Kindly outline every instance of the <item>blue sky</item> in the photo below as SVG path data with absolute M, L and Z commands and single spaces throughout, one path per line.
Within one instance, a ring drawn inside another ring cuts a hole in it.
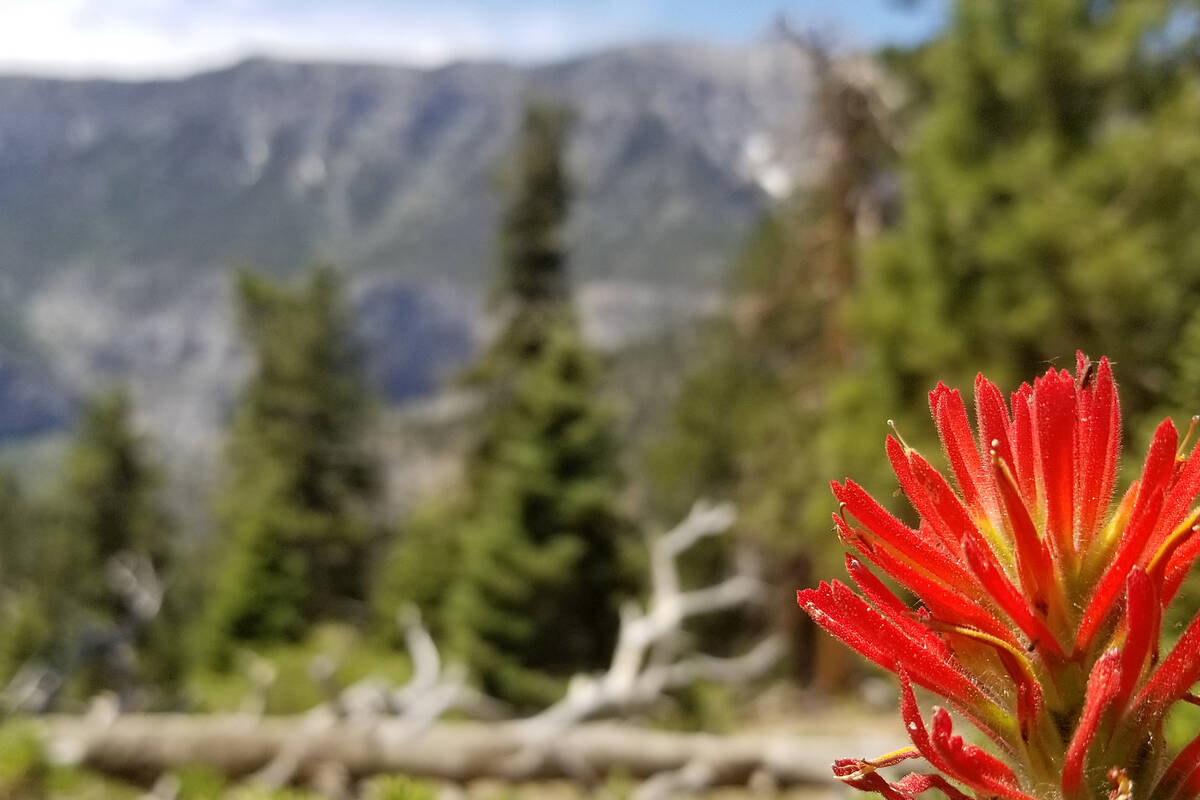
M 946 0 L 923 0 L 914 11 L 892 0 L 423 0 L 0 0 L 0 70 L 48 74 L 134 77 L 182 73 L 223 64 L 254 53 L 299 58 L 388 61 L 432 66 L 461 58 L 498 58 L 537 62 L 624 42 L 652 39 L 696 39 L 735 43 L 760 35 L 778 15 L 784 14 L 796 25 L 830 31 L 846 44 L 863 46 L 918 40 L 937 28 Z

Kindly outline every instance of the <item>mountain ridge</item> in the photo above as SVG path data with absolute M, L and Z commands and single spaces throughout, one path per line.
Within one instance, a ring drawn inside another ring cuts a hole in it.
M 780 190 L 766 175 L 799 174 L 786 137 L 803 125 L 811 84 L 807 61 L 794 47 L 775 41 L 741 47 L 644 43 L 532 66 L 468 61 L 433 68 L 252 58 L 187 77 L 140 81 L 0 75 L 0 436 L 23 435 L 66 424 L 70 400 L 111 381 L 128 382 L 150 427 L 182 441 L 206 441 L 221 418 L 245 366 L 230 324 L 228 275 L 236 265 L 251 265 L 285 277 L 327 260 L 345 270 L 358 307 L 370 309 L 369 354 L 377 384 L 394 399 L 422 394 L 465 357 L 488 328 L 481 302 L 491 277 L 493 232 L 501 195 L 496 179 L 524 98 L 532 94 L 569 99 L 578 118 L 569 160 L 577 200 L 567 240 L 589 330 L 602 343 L 619 342 L 624 332 L 667 323 L 709 303 L 741 238 Z M 63 412 L 20 423 L 14 409 L 35 388 Z

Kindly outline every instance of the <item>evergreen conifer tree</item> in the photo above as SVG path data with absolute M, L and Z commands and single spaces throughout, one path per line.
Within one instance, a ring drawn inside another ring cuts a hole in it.
M 858 451 L 864 426 L 877 431 L 885 408 L 907 409 L 914 419 L 925 415 L 925 390 L 939 380 L 968 388 L 976 371 L 985 371 L 1004 386 L 1053 362 L 1068 367 L 1076 349 L 1107 354 L 1116 361 L 1132 430 L 1139 431 L 1143 415 L 1170 389 L 1170 352 L 1200 296 L 1200 238 L 1194 221 L 1200 213 L 1200 88 L 1194 54 L 1197 40 L 1192 3 L 1165 0 L 1096 3 L 1085 0 L 957 0 L 949 28 L 917 58 L 919 93 L 925 104 L 905 154 L 903 215 L 898 229 L 871 253 L 854 310 L 856 329 L 867 343 L 839 389 L 850 401 L 828 432 L 830 449 Z
M 255 357 L 255 368 L 237 406 L 227 447 L 226 489 L 218 508 L 226 548 L 205 630 L 204 651 L 216 664 L 226 660 L 235 641 L 297 640 L 320 618 L 344 617 L 347 602 L 364 600 L 369 553 L 374 543 L 373 505 L 378 487 L 373 458 L 364 441 L 369 404 L 360 357 L 353 342 L 336 274 L 329 268 L 316 270 L 304 286 L 294 289 L 247 273 L 239 282 L 241 324 Z
M 846 362 L 848 349 L 843 306 L 858 281 L 860 220 L 880 216 L 882 202 L 871 189 L 891 157 L 888 116 L 881 110 L 876 86 L 842 70 L 820 43 L 791 35 L 814 66 L 818 81 L 816 115 L 826 158 L 822 174 L 769 212 L 749 238 L 734 267 L 727 314 L 711 327 L 700 367 L 685 379 L 666 435 L 652 447 L 648 461 L 662 516 L 677 517 L 696 496 L 718 497 L 735 501 L 739 507 L 738 544 L 750 542 L 770 554 L 771 581 L 785 585 L 810 583 L 814 564 L 821 572 L 841 555 L 828 536 L 828 500 L 824 485 L 839 459 L 821 450 L 821 431 L 829 424 L 830 380 Z M 812 637 L 813 628 L 795 614 L 791 602 L 782 600 L 771 611 L 775 627 L 791 631 L 798 652 L 791 662 L 803 671 L 815 645 L 822 648 L 828 639 Z M 713 570 L 727 569 L 729 554 L 695 552 L 690 567 L 701 583 L 713 582 Z M 749 627 L 743 618 L 715 620 L 715 638 L 727 643 Z M 828 671 L 828 682 L 844 681 L 844 673 L 835 663 Z M 821 650 L 840 664 L 842 649 Z
M 154 572 L 154 580 L 160 584 L 169 583 L 174 548 L 173 525 L 160 500 L 161 477 L 149 458 L 145 438 L 133 429 L 129 396 L 120 390 L 94 396 L 85 406 L 64 463 L 62 482 L 45 515 L 49 530 L 44 542 L 34 546 L 33 562 L 22 567 L 31 592 L 25 597 L 26 607 L 45 615 L 48 625 L 41 645 L 50 647 L 59 666 L 82 681 L 78 688 L 88 694 L 105 688 L 124 693 L 151 683 L 159 689 L 171 689 L 180 675 L 182 664 L 178 645 L 168 634 L 181 622 L 160 609 L 151 619 L 135 618 L 125 597 L 114 588 L 109 577 L 115 559 L 131 557 L 146 560 Z M 123 648 L 133 644 L 136 663 L 128 663 Z
M 0 470 L 0 682 L 6 681 L 27 660 L 47 649 L 53 637 L 53 626 L 45 605 L 53 588 L 41 573 L 43 560 L 47 554 L 44 537 L 35 536 L 35 521 L 31 504 L 16 476 L 8 470 Z
M 933 453 L 926 391 L 940 380 L 968 391 L 980 370 L 1007 387 L 1051 364 L 1070 367 L 1077 349 L 1111 356 L 1122 383 L 1122 401 L 1134 449 L 1143 446 L 1152 408 L 1187 389 L 1172 377 L 1171 356 L 1200 300 L 1200 235 L 1194 221 L 1200 213 L 1200 78 L 1194 55 L 1198 39 L 1193 4 L 1179 0 L 1131 0 L 1114 4 L 1080 0 L 955 0 L 945 32 L 905 60 L 918 106 L 901 161 L 902 212 L 896 228 L 865 252 L 864 267 L 848 313 L 857 342 L 843 370 L 830 382 L 830 411 L 815 450 L 838 458 L 834 476 L 852 475 L 871 490 L 886 494 L 895 484 L 878 455 L 878 433 L 891 415 L 912 445 Z
M 0 587 L 11 586 L 28 578 L 33 572 L 38 559 L 35 543 L 37 539 L 30 535 L 32 524 L 32 510 L 18 477 L 9 469 L 0 467 Z
M 1173 352 L 1173 378 L 1165 407 L 1171 412 L 1184 415 L 1193 415 L 1200 414 L 1200 307 L 1192 312 L 1183 328 L 1178 342 Z
M 616 602 L 629 587 L 626 564 L 630 529 L 618 508 L 619 480 L 611 416 L 599 400 L 601 364 L 584 342 L 569 293 L 562 234 L 569 207 L 569 189 L 562 157 L 570 119 L 561 107 L 533 103 L 527 110 L 514 160 L 512 195 L 503 217 L 499 248 L 500 275 L 494 300 L 504 327 L 469 377 L 487 401 L 482 436 L 468 467 L 470 506 L 461 534 L 461 571 L 447 603 L 446 622 L 454 648 L 464 657 L 488 690 L 518 703 L 543 703 L 562 689 L 558 679 L 575 671 L 599 666 L 611 652 L 617 624 Z
M 447 603 L 451 588 L 460 569 L 462 552 L 461 531 L 467 514 L 461 492 L 452 492 L 448 496 L 426 499 L 410 510 L 374 578 L 372 601 L 377 629 L 387 641 L 401 645 L 403 632 L 397 624 L 397 614 L 411 606 L 420 612 L 423 624 L 436 640 L 443 641 L 447 638 Z
M 135 553 L 149 558 L 158 568 L 164 565 L 171 549 L 168 520 L 159 499 L 160 477 L 148 459 L 144 439 L 132 428 L 129 395 L 116 391 L 93 398 L 84 409 L 73 441 L 66 457 L 62 485 L 52 504 L 57 546 L 64 570 L 75 576 L 70 582 L 75 597 L 92 608 L 109 607 L 118 602 L 104 580 L 104 564 L 121 553 Z

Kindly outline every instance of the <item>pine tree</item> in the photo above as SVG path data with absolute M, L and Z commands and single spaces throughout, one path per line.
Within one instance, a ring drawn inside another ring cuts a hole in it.
M 24 489 L 17 477 L 10 469 L 0 467 L 0 587 L 10 586 L 28 579 L 34 573 L 38 560 L 37 539 L 30 534 L 33 526 L 32 510 Z
M 46 554 L 50 580 L 66 580 L 66 595 L 85 608 L 98 612 L 110 619 L 122 613 L 121 599 L 109 587 L 104 573 L 108 562 L 122 553 L 134 553 L 147 558 L 158 568 L 164 567 L 170 548 L 168 520 L 159 500 L 160 475 L 149 463 L 143 438 L 132 429 L 130 400 L 124 392 L 118 391 L 94 397 L 82 411 L 74 439 L 65 458 L 62 483 L 52 502 L 51 552 Z
M 226 550 L 202 644 L 209 658 L 221 664 L 235 641 L 296 640 L 318 619 L 343 616 L 347 602 L 364 600 L 369 556 L 374 543 L 373 507 L 377 486 L 373 457 L 363 441 L 370 407 L 359 355 L 353 342 L 335 273 L 328 268 L 317 270 L 303 287 L 293 289 L 247 273 L 240 278 L 239 295 L 242 328 L 253 350 L 256 365 L 237 407 L 227 448 L 226 487 L 218 509 Z
M 182 669 L 177 645 L 162 635 L 180 622 L 161 611 L 150 619 L 135 619 L 126 599 L 113 587 L 108 576 L 114 559 L 132 557 L 148 561 L 156 581 L 169 583 L 174 547 L 173 526 L 160 498 L 161 479 L 157 469 L 151 464 L 145 439 L 133 429 L 129 396 L 121 390 L 93 397 L 84 408 L 64 464 L 62 484 L 53 497 L 48 514 L 49 532 L 26 576 L 37 589 L 27 600 L 51 621 L 51 642 L 68 673 L 81 670 L 81 688 L 89 694 L 104 688 L 124 692 L 137 688 L 132 683 L 154 683 L 169 690 Z M 135 645 L 137 664 L 124 664 L 124 655 L 113 648 Z
M 1192 312 L 1182 330 L 1179 341 L 1173 352 L 1173 378 L 1169 394 L 1164 405 L 1171 412 L 1187 415 L 1200 414 L 1200 308 Z
M 859 229 L 882 210 L 872 186 L 891 157 L 889 120 L 880 107 L 876 82 L 862 80 L 840 67 L 820 44 L 794 36 L 818 74 L 818 131 L 826 156 L 823 174 L 768 213 L 748 240 L 734 267 L 727 314 L 711 328 L 701 366 L 684 381 L 667 435 L 652 448 L 648 461 L 663 517 L 678 516 L 693 498 L 703 496 L 734 500 L 739 507 L 738 544 L 752 543 L 769 554 L 772 583 L 804 586 L 841 556 L 828 535 L 828 476 L 836 473 L 840 454 L 823 451 L 821 432 L 829 424 L 830 380 L 847 361 L 848 343 L 843 321 L 844 303 L 859 279 Z M 802 668 L 825 638 L 812 639 L 813 628 L 797 617 L 791 601 L 782 601 L 772 609 L 773 625 L 791 632 L 797 651 L 792 663 Z M 707 561 L 690 565 L 700 583 L 710 583 L 728 562 L 728 554 L 697 553 Z M 717 620 L 716 638 L 727 643 L 749 627 L 745 619 Z M 842 649 L 828 651 L 839 658 Z
M 949 25 L 935 41 L 905 59 L 919 109 L 902 158 L 903 210 L 896 229 L 867 251 L 862 279 L 851 303 L 850 320 L 859 345 L 832 384 L 829 423 L 821 428 L 818 452 L 842 454 L 836 476 L 850 475 L 881 494 L 896 485 L 878 457 L 878 436 L 887 417 L 895 417 L 910 444 L 934 453 L 926 392 L 940 380 L 969 392 L 975 373 L 983 371 L 1005 387 L 1052 364 L 1069 367 L 1076 349 L 1112 357 L 1122 384 L 1122 402 L 1134 449 L 1144 446 L 1155 408 L 1188 394 L 1189 369 L 1173 377 L 1171 353 L 1183 337 L 1196 338 L 1186 326 L 1200 300 L 1200 237 L 1194 222 L 1200 212 L 1200 93 L 1193 5 L 1181 0 L 1129 0 L 1117 4 L 1077 0 L 955 0 Z
M 867 343 L 840 390 L 865 402 L 839 416 L 840 424 L 829 431 L 832 448 L 860 440 L 864 426 L 878 431 L 884 405 L 923 420 L 926 390 L 938 380 L 968 388 L 976 371 L 986 371 L 1005 386 L 1054 362 L 1068 367 L 1076 349 L 1108 354 L 1116 361 L 1132 429 L 1170 386 L 1168 353 L 1200 296 L 1200 239 L 1194 221 L 1200 213 L 1200 92 L 1194 55 L 1196 39 L 1189 3 L 1161 0 L 1097 3 L 1086 0 L 958 0 L 948 30 L 918 58 L 920 94 L 927 102 L 904 157 L 904 212 L 899 228 L 872 253 L 855 308 L 856 329 Z M 911 424 L 914 440 L 929 426 Z
M 462 543 L 459 534 L 466 518 L 463 498 L 457 492 L 448 497 L 439 497 L 419 503 L 410 511 L 375 577 L 372 598 L 376 627 L 386 641 L 402 645 L 402 631 L 397 625 L 397 614 L 411 606 L 420 612 L 423 624 L 436 640 L 443 641 L 447 635 L 446 621 L 449 590 L 457 576 L 462 555 Z
M 569 189 L 562 159 L 570 118 L 560 107 L 534 104 L 527 109 L 514 161 L 512 197 L 503 217 L 499 248 L 500 276 L 494 300 L 505 325 L 473 371 L 469 379 L 487 400 L 482 436 L 468 467 L 470 506 L 461 534 L 462 569 L 449 598 L 446 614 L 453 647 L 465 658 L 488 690 L 519 703 L 545 702 L 561 690 L 560 677 L 600 665 L 611 651 L 617 623 L 616 601 L 629 586 L 625 564 L 631 530 L 618 508 L 619 481 L 611 415 L 598 399 L 602 365 L 583 340 L 569 293 L 562 236 L 569 205 Z
M 47 650 L 56 634 L 45 604 L 50 600 L 48 582 L 41 573 L 47 551 L 43 537 L 35 536 L 36 522 L 32 506 L 16 476 L 8 470 L 0 470 L 0 682 L 6 681 L 26 661 Z

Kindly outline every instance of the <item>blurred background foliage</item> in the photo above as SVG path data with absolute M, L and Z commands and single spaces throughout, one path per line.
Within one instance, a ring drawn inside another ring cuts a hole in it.
M 458 479 L 396 511 L 386 498 L 381 404 L 370 395 L 338 271 L 322 267 L 297 284 L 245 271 L 236 289 L 237 321 L 252 364 L 229 421 L 209 536 L 181 536 L 168 512 L 154 443 L 136 431 L 127 394 L 101 391 L 83 408 L 57 478 L 36 490 L 16 471 L 0 472 L 0 666 L 5 680 L 37 664 L 61 676 L 44 709 L 77 710 L 99 692 L 114 692 L 128 708 L 234 709 L 256 691 L 255 670 L 270 664 L 269 712 L 298 712 L 321 699 L 308 673 L 313 657 L 336 653 L 339 680 L 408 674 L 396 627 L 398 609 L 417 606 L 433 634 L 485 690 L 522 708 L 544 705 L 561 694 L 568 676 L 607 665 L 621 601 L 643 592 L 642 536 L 675 522 L 698 497 L 734 501 L 741 511 L 735 538 L 691 553 L 685 573 L 695 585 L 713 582 L 747 549 L 762 557 L 778 596 L 765 614 L 723 616 L 692 631 L 710 652 L 729 652 L 769 629 L 787 631 L 794 649 L 779 677 L 823 694 L 851 687 L 858 668 L 796 613 L 792 591 L 840 571 L 841 551 L 830 529 L 828 479 L 852 475 L 878 496 L 898 498 L 882 452 L 889 417 L 913 446 L 936 452 L 925 394 L 940 380 L 967 390 L 980 370 L 1011 390 L 1051 366 L 1071 367 L 1076 348 L 1112 358 L 1121 387 L 1129 467 L 1138 464 L 1147 433 L 1164 413 L 1183 420 L 1200 410 L 1200 55 L 1195 3 L 1164 0 L 955 0 L 944 30 L 925 44 L 854 59 L 835 57 L 818 39 L 787 33 L 812 60 L 823 169 L 764 214 L 741 249 L 718 307 L 686 343 L 649 341 L 603 353 L 587 341 L 577 311 L 565 238 L 575 190 L 564 162 L 573 116 L 559 101 L 530 100 L 497 189 L 505 199 L 497 238 L 491 344 L 446 386 L 473 399 L 453 431 L 431 428 L 431 444 L 456 454 Z M 48 782 L 71 783 L 39 760 L 27 733 L 5 727 L 0 738 L 0 797 L 43 796 Z M 115 587 L 110 563 L 130 552 L 146 560 L 164 590 L 152 615 Z M 732 727 L 731 698 L 703 687 L 680 697 L 674 724 Z M 425 799 L 429 788 L 401 778 L 373 783 L 369 797 Z M 226 787 L 200 772 L 181 777 L 181 797 L 214 797 Z

